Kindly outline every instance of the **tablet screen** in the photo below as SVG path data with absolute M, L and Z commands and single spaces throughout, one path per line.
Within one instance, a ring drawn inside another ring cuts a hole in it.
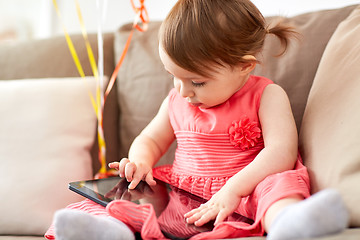
M 105 207 L 110 202 L 117 199 L 126 200 L 139 204 L 149 203 L 153 205 L 161 230 L 166 237 L 173 239 L 187 239 L 200 232 L 209 231 L 213 230 L 213 221 L 199 227 L 192 225 L 186 224 L 183 215 L 187 212 L 197 207 L 206 202 L 206 200 L 156 179 L 157 184 L 154 186 L 150 186 L 144 182 L 140 182 L 136 188 L 132 190 L 127 189 L 129 184 L 125 178 L 115 177 L 110 178 L 75 182 L 69 183 L 69 189 Z M 235 213 L 229 217 L 233 221 L 243 221 L 252 224 L 252 220 Z

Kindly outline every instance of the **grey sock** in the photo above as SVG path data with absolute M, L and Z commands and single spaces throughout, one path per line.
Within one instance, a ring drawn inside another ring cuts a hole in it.
M 57 240 L 104 240 L 102 239 L 111 240 L 134 240 L 135 238 L 134 233 L 122 222 L 116 219 L 112 219 L 111 217 L 99 216 L 94 216 L 81 211 L 75 210 L 63 209 L 56 212 L 54 216 L 55 235 Z
M 323 236 L 332 234 L 343 231 L 348 225 L 348 213 L 340 195 L 336 190 L 331 189 L 327 189 L 319 192 L 307 199 L 296 204 L 288 206 L 282 211 L 278 215 L 271 226 L 266 240 L 289 240 Z

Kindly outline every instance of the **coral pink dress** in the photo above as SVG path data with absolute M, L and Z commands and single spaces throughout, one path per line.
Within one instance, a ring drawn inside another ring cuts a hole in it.
M 192 106 L 173 89 L 169 94 L 169 113 L 170 121 L 175 133 L 178 144 L 173 165 L 162 166 L 154 169 L 154 176 L 179 188 L 192 193 L 205 199 L 209 199 L 225 184 L 227 180 L 254 160 L 254 159 L 264 147 L 264 143 L 258 113 L 262 94 L 264 90 L 272 81 L 263 77 L 251 76 L 244 86 L 223 104 L 212 108 L 204 109 Z M 257 236 L 265 235 L 261 221 L 267 209 L 278 200 L 294 194 L 298 194 L 306 198 L 310 195 L 309 190 L 309 177 L 306 169 L 303 165 L 299 154 L 295 169 L 269 176 L 259 183 L 252 193 L 248 196 L 243 198 L 236 212 L 255 221 L 251 224 L 241 221 L 234 221 L 230 219 L 217 225 L 211 232 L 206 232 L 195 235 L 191 239 L 226 238 Z M 157 219 L 151 205 L 135 206 L 130 203 L 122 201 L 113 201 L 107 208 L 107 213 L 123 221 L 141 234 L 144 239 L 155 238 L 159 239 L 164 238 L 160 230 L 157 220 L 161 223 L 162 219 L 167 219 L 167 210 Z M 173 208 L 169 202 L 168 208 Z

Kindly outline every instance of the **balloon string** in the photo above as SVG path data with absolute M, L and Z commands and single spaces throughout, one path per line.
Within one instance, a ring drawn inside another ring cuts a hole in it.
M 98 63 L 99 81 L 97 81 L 98 85 L 96 86 L 100 89 L 99 94 L 99 100 L 98 104 L 99 104 L 101 110 L 103 111 L 104 103 L 104 58 L 102 29 L 102 25 L 104 21 L 103 17 L 105 16 L 105 12 L 107 0 L 96 0 L 97 9 L 98 9 L 97 29 L 98 51 Z M 106 162 L 106 145 L 103 128 L 103 112 L 102 113 L 101 118 L 98 122 L 98 142 L 99 150 L 98 155 L 99 153 L 100 168 L 98 172 L 95 177 L 97 178 L 104 177 L 111 175 L 107 169 Z
M 131 0 L 131 3 L 132 7 L 136 14 L 131 31 L 130 32 L 122 53 L 118 62 L 111 77 L 107 88 L 105 92 L 105 100 L 110 92 L 116 80 L 118 73 L 129 48 L 134 31 L 134 29 L 137 29 L 138 31 L 143 32 L 147 30 L 149 21 L 148 13 L 144 4 L 144 0 L 140 0 L 140 6 L 136 7 L 133 0 Z M 142 23 L 142 28 L 139 24 L 140 19 Z

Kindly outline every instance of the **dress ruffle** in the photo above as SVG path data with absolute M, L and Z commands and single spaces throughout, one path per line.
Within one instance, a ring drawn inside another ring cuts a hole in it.
M 178 173 L 174 171 L 171 165 L 164 165 L 166 166 L 161 166 L 153 169 L 153 173 L 154 177 L 179 188 L 207 200 L 211 198 L 217 191 L 219 191 L 222 186 L 224 186 L 227 181 L 230 177 L 208 177 L 188 175 L 183 173 Z

